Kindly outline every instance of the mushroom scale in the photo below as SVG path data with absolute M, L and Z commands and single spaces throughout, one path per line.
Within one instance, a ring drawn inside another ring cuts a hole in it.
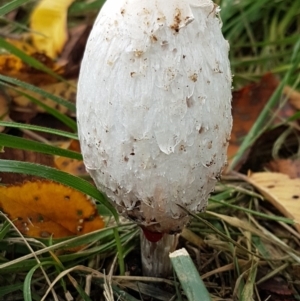
M 178 204 L 193 212 L 199 212 L 205 209 L 209 195 L 212 192 L 226 162 L 226 153 L 232 125 L 231 108 L 231 75 L 228 57 L 229 45 L 222 35 L 220 20 L 216 15 L 217 11 L 212 1 L 206 0 L 108 0 L 100 11 L 89 38 L 82 63 L 78 85 L 77 108 L 78 131 L 85 165 L 100 191 L 105 192 L 121 214 L 133 220 L 150 231 L 170 234 L 180 232 L 189 219 L 186 213 Z

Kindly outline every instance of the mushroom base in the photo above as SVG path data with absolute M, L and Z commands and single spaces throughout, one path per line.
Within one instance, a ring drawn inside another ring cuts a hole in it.
M 184 227 L 188 223 L 190 218 L 187 213 L 178 206 L 176 216 L 167 211 L 161 210 L 155 206 L 154 202 L 154 208 L 142 202 L 137 206 L 136 206 L 131 210 L 115 203 L 114 203 L 119 213 L 135 222 L 140 226 L 147 229 L 147 231 L 152 232 L 164 233 L 169 235 L 180 233 Z
M 142 230 L 140 235 L 141 243 L 141 255 L 143 274 L 144 276 L 155 277 L 163 277 L 165 278 L 171 275 L 172 271 L 172 267 L 171 262 L 169 258 L 169 253 L 175 251 L 177 245 L 178 239 L 178 235 L 172 235 L 164 234 L 162 238 L 157 242 L 152 242 L 147 239 L 144 234 Z

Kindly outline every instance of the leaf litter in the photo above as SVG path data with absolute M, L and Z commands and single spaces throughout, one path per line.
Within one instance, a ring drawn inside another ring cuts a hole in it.
M 25 235 L 33 237 L 48 238 L 50 237 L 57 238 L 83 234 L 100 229 L 104 227 L 104 220 L 99 216 L 95 204 L 85 195 L 75 190 L 58 183 L 46 181 L 34 181 L 30 182 L 26 182 L 21 185 L 9 186 L 0 187 L 0 194 L 1 198 L 0 205 L 1 210 L 12 220 L 20 231 Z
M 296 197 L 299 193 L 299 171 L 298 167 L 299 134 L 297 113 L 300 101 L 299 92 L 291 85 L 284 87 L 282 101 L 287 95 L 287 101 L 274 112 L 269 112 L 274 121 L 269 124 L 265 132 L 253 143 L 236 170 L 245 174 L 241 177 L 235 173 L 225 174 L 208 204 L 208 212 L 195 218 L 181 236 L 179 245 L 188 249 L 214 300 L 299 300 L 300 285 L 299 281 L 300 265 L 299 255 L 300 241 L 298 224 L 300 208 Z M 104 228 L 103 220 L 97 215 L 96 208 L 86 196 L 56 183 L 38 180 L 25 175 L 21 178 L 6 178 L 2 172 L 2 184 L 9 184 L 0 188 L 1 197 L 0 202 L 1 206 L 37 251 L 48 250 L 29 237 L 45 239 L 41 233 L 47 233 L 54 237 L 64 237 L 78 234 L 79 212 L 84 204 L 85 231 L 81 239 L 95 235 L 92 230 L 101 229 L 101 246 L 89 245 L 89 241 L 85 250 L 75 251 L 76 264 L 69 255 L 58 256 L 62 273 L 72 272 L 77 281 L 84 283 L 87 275 L 91 275 L 92 290 L 87 291 L 91 299 L 101 295 L 104 282 L 115 295 L 126 300 L 143 299 L 155 295 L 157 300 L 185 299 L 184 295 L 176 295 L 177 280 L 150 279 L 135 275 L 134 269 L 139 273 L 138 251 L 134 251 L 137 245 L 137 232 L 134 225 L 126 224 L 119 227 L 127 264 L 128 276 L 112 276 L 110 281 L 103 281 L 107 276 L 99 274 L 98 270 L 105 268 L 118 275 L 118 268 L 111 256 L 116 254 L 115 238 L 109 228 Z M 25 35 L 17 39 L 5 39 L 10 43 L 28 55 L 33 57 L 50 69 L 66 77 L 72 83 L 60 82 L 51 76 L 25 63 L 22 59 L 4 51 L 0 56 L 0 74 L 8 75 L 38 86 L 51 93 L 73 102 L 76 91 L 72 86 L 77 75 L 81 56 L 90 26 L 81 24 L 66 31 L 66 9 L 72 1 L 59 1 L 64 8 L 62 14 L 63 18 L 52 27 L 45 24 L 38 25 L 33 31 L 42 31 L 38 35 L 41 42 L 53 30 L 61 33 L 55 36 L 59 41 L 48 39 L 43 42 L 30 43 Z M 234 156 L 241 142 L 252 126 L 260 112 L 280 82 L 279 78 L 270 73 L 257 77 L 257 69 L 252 75 L 261 81 L 255 83 L 247 81 L 247 85 L 234 92 L 233 106 L 234 124 L 231 143 L 228 157 Z M 48 114 L 43 108 L 33 104 L 29 98 L 7 88 L 5 92 L 12 100 L 1 102 L 0 112 L 9 120 L 30 123 L 37 119 L 42 120 L 40 125 L 50 126 L 46 121 Z M 82 167 L 82 162 L 62 157 L 39 158 L 42 154 L 5 148 L 5 156 L 12 160 L 28 161 L 43 163 L 80 176 L 86 176 Z M 29 253 L 18 247 L 15 252 L 11 247 L 14 241 L 18 241 L 18 246 L 24 246 L 3 221 L 0 236 L 1 257 L 5 262 L 5 268 L 0 275 L 0 286 L 9 287 L 10 282 L 1 278 L 1 274 L 9 277 L 10 259 L 17 260 Z M 52 287 L 58 292 L 65 291 L 65 296 L 77 296 L 76 284 L 69 279 L 67 291 L 65 281 Z M 29 94 L 62 113 L 73 117 L 73 113 L 28 89 Z M 68 140 L 60 141 L 53 135 L 45 137 L 47 142 L 69 150 L 75 142 Z M 34 280 L 40 287 L 32 287 L 33 292 L 40 296 L 45 292 L 41 272 L 35 272 Z M 43 204 L 47 204 L 44 216 L 35 208 L 33 194 L 39 194 Z M 66 193 L 77 199 L 72 205 L 62 198 Z M 24 276 L 17 273 L 16 285 L 23 287 Z M 89 226 L 89 214 L 97 217 L 96 226 Z M 48 268 L 49 276 L 52 280 L 58 275 L 54 268 Z M 239 54 L 235 48 L 233 52 L 239 57 L 248 48 L 243 45 Z M 19 264 L 33 267 L 34 263 L 28 259 Z M 85 264 L 86 268 L 73 268 L 78 262 Z M 67 204 L 67 209 L 63 209 L 55 204 Z M 42 135 L 29 137 L 41 141 Z M 57 217 L 58 211 L 69 214 Z M 17 132 L 5 128 L 12 136 Z M 160 283 L 162 290 L 152 283 Z M 60 124 L 57 129 L 66 130 Z M 293 123 L 284 121 L 293 118 Z M 0 297 L 9 295 L 0 292 Z M 10 18 L 18 17 L 14 13 Z M 38 16 L 39 22 L 44 20 Z M 53 219 L 55 225 L 50 225 Z

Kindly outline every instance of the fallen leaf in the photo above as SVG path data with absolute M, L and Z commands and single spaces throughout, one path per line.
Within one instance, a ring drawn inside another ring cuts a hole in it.
M 67 78 L 73 78 L 78 77 L 80 67 L 81 59 L 82 59 L 86 44 L 90 31 L 93 26 L 85 24 L 81 24 L 75 27 L 74 27 L 69 30 L 69 39 L 64 47 L 63 51 L 58 59 L 58 64 L 65 66 L 65 70 L 64 75 Z
M 286 175 L 281 173 L 269 172 L 260 172 L 256 173 L 248 174 L 247 181 L 253 185 L 265 198 L 267 200 L 285 216 L 294 220 L 296 229 L 300 232 L 300 179 L 291 179 Z
M 267 300 L 271 295 L 272 297 L 270 300 L 276 301 L 295 300 L 294 297 L 293 292 L 289 287 L 289 286 L 287 282 L 284 278 L 278 276 L 267 280 L 262 283 L 258 285 L 260 294 L 262 299 L 263 300 Z
M 54 161 L 55 167 L 61 170 L 77 176 L 86 176 L 88 175 L 84 165 L 83 161 L 81 161 L 64 157 L 58 156 L 54 156 Z M 62 148 L 67 149 L 74 151 L 80 152 L 80 146 L 79 141 L 75 140 L 71 140 L 67 142 L 66 142 L 59 146 Z
M 230 143 L 228 149 L 228 156 L 229 160 L 235 155 L 243 138 L 247 135 L 263 109 L 280 82 L 273 74 L 269 73 L 263 76 L 259 82 L 250 84 L 237 91 L 233 92 L 232 110 L 233 116 L 233 125 Z M 266 150 L 269 153 L 274 143 L 285 127 L 278 127 L 271 131 L 263 133 L 246 152 L 244 152 L 243 156 L 235 169 L 240 171 L 246 164 L 248 169 L 255 170 L 259 170 L 262 164 L 257 162 L 263 161 L 263 163 L 270 161 L 269 154 L 266 154 L 262 149 Z M 283 94 L 288 97 L 288 101 L 281 107 L 279 111 L 275 108 L 270 112 L 270 116 L 276 114 L 276 117 L 270 126 L 281 124 L 283 120 L 294 115 L 300 105 L 299 93 L 287 86 L 283 89 Z M 254 156 L 254 153 L 258 153 L 258 156 Z M 258 142 L 259 139 L 263 140 Z M 247 161 L 252 161 L 251 163 Z
M 289 99 L 290 104 L 296 108 L 298 110 L 300 110 L 300 92 L 288 86 L 285 86 L 283 92 Z
M 104 222 L 98 213 L 95 205 L 87 196 L 76 190 L 58 183 L 47 181 L 36 181 L 34 182 L 26 182 L 20 185 L 14 186 L 0 187 L 0 207 L 9 217 L 23 234 L 28 236 L 45 238 L 52 236 L 55 238 L 84 234 L 104 227 Z
M 25 53 L 29 55 L 31 55 L 38 51 L 36 49 L 30 42 L 27 34 L 25 35 L 21 35 L 17 37 L 19 38 L 6 38 L 5 41 L 14 46 Z M 5 53 L 8 54 L 10 53 Z
M 20 161 L 36 163 L 48 166 L 53 166 L 53 156 L 46 154 L 18 149 L 5 147 L 3 151 L 0 154 L 0 159 Z M 0 172 L 0 176 L 1 184 L 6 184 L 19 183 L 25 180 L 32 180 L 37 178 L 35 177 L 20 173 Z
M 265 164 L 265 166 L 269 171 L 274 172 L 279 172 L 287 175 L 292 179 L 296 178 L 300 178 L 300 161 L 299 159 L 295 160 L 287 159 L 277 159 Z
M 30 83 L 34 85 L 43 85 L 53 83 L 57 81 L 54 77 L 47 74 L 26 64 L 18 57 L 6 52 L 0 52 L 0 74 L 12 77 Z M 20 40 L 14 39 L 7 39 L 5 40 L 25 53 L 25 54 L 29 55 L 43 64 L 50 69 L 51 69 L 58 74 L 64 74 L 64 67 L 61 63 L 59 64 L 54 61 L 49 57 L 45 54 L 40 52 L 29 44 L 25 38 Z
M 249 131 L 267 102 L 274 91 L 278 85 L 278 81 L 273 74 L 267 74 L 263 76 L 260 82 L 251 84 L 244 87 L 238 91 L 233 92 L 232 110 L 233 118 L 233 125 L 230 143 L 228 150 L 228 157 L 230 158 L 234 156 L 244 136 L 246 136 Z
M 80 144 L 78 140 L 71 140 L 69 143 L 68 149 L 74 151 L 80 152 L 81 151 Z
M 9 110 L 10 112 L 9 103 L 10 103 L 9 98 L 5 92 L 0 88 L 0 120 L 3 121 L 11 121 L 10 117 L 9 116 Z M 0 126 L 0 132 L 3 132 L 4 128 L 3 126 Z
M 76 94 L 76 85 L 77 81 L 73 80 L 68 81 L 70 82 L 63 82 L 55 83 L 43 86 L 43 85 L 39 87 L 52 95 L 59 96 L 75 104 Z M 26 97 L 13 90 L 8 90 L 8 94 L 11 96 L 14 106 L 14 110 L 21 110 L 25 108 L 32 110 L 36 112 L 43 113 L 46 111 L 41 107 L 32 103 L 31 100 Z M 40 101 L 44 104 L 59 111 L 60 113 L 69 115 L 70 116 L 75 116 L 74 112 L 69 111 L 65 106 L 61 105 L 54 101 L 50 99 L 45 97 L 38 93 L 20 88 L 18 90 L 22 91 Z
M 75 0 L 41 0 L 32 12 L 30 20 L 30 25 L 33 44 L 39 51 L 46 54 L 51 58 L 56 58 L 63 48 L 68 38 L 67 27 L 67 16 L 68 8 Z
M 88 175 L 85 168 L 83 161 L 78 161 L 78 160 L 61 157 L 56 157 L 54 160 L 56 168 L 65 172 L 69 173 L 73 175 L 80 176 L 86 176 Z
M 254 143 L 247 151 L 240 162 L 236 170 L 237 170 L 241 173 L 247 174 L 248 171 L 256 172 L 264 170 L 266 163 L 274 160 L 273 148 L 278 139 L 278 137 L 282 137 L 283 134 L 289 130 L 290 126 L 288 125 L 281 125 L 273 128 L 264 132 Z M 299 132 L 295 127 L 285 138 L 282 144 L 277 147 L 276 156 L 279 158 L 290 158 L 293 154 L 297 154 L 299 146 Z

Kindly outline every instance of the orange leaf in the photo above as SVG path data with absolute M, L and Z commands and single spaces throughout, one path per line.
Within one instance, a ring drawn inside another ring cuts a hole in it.
M 0 207 L 9 217 L 23 234 L 35 237 L 48 237 L 52 235 L 55 238 L 77 235 L 87 233 L 104 227 L 104 223 L 97 211 L 95 204 L 84 194 L 71 188 L 54 182 L 46 181 L 37 181 L 35 182 L 26 182 L 17 186 L 0 187 Z
M 39 86 L 53 83 L 57 81 L 54 77 L 43 72 L 30 66 L 23 62 L 20 58 L 15 56 L 12 54 L 2 51 L 0 54 L 0 74 L 16 78 L 34 85 L 39 85 Z M 10 44 L 21 50 L 26 54 L 29 55 L 40 62 L 44 64 L 44 65 L 58 74 L 64 74 L 64 66 L 65 62 L 58 63 L 45 54 L 37 50 L 33 47 L 25 40 L 6 39 Z
M 87 172 L 84 165 L 83 161 L 71 159 L 69 158 L 59 156 L 55 156 L 54 159 L 54 163 L 56 167 L 58 169 L 71 174 L 79 176 L 83 176 L 87 175 Z M 81 152 L 80 148 L 79 141 L 75 140 L 70 140 L 60 145 L 61 148 L 68 149 L 74 151 Z

